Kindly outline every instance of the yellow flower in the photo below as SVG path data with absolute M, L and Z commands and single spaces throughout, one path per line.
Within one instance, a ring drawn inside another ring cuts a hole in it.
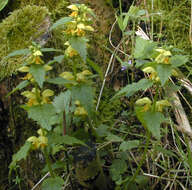
M 32 143 L 33 147 L 31 148 L 35 149 L 38 149 L 40 147 L 40 143 L 39 138 L 36 137 L 36 136 L 32 136 L 28 138 L 27 141 Z
M 159 100 L 161 101 L 157 101 L 155 107 L 158 112 L 162 112 L 164 107 L 168 107 L 172 105 L 166 100 Z
M 156 49 L 157 52 L 161 52 L 160 53 L 155 59 L 156 62 L 159 63 L 166 64 L 170 64 L 169 60 L 169 56 L 171 56 L 171 52 L 169 51 L 167 51 L 163 49 Z
M 43 91 L 42 94 L 42 99 L 41 104 L 51 103 L 50 99 L 48 98 L 54 95 L 54 92 L 52 90 L 48 89 L 47 89 Z
M 59 76 L 67 80 L 74 80 L 75 78 L 72 73 L 68 72 L 64 72 L 59 75 Z
M 78 15 L 78 11 L 74 11 L 68 16 L 73 17 L 77 17 Z
M 65 52 L 66 56 L 71 57 L 79 55 L 78 54 L 78 52 L 70 46 L 65 50 Z
M 85 75 L 81 74 L 83 73 L 78 73 L 76 77 L 77 82 L 84 82 L 85 80 Z
M 29 67 L 27 66 L 23 66 L 19 68 L 18 71 L 23 72 L 29 72 Z
M 85 70 L 81 73 L 86 76 L 92 75 L 92 74 L 89 70 Z
M 25 91 L 20 94 L 24 96 L 28 99 L 27 105 L 29 106 L 38 105 L 39 103 L 37 99 L 37 95 L 40 96 L 40 92 L 38 89 L 35 93 L 35 88 L 33 88 L 32 91 Z
M 76 100 L 75 103 L 76 106 L 80 106 L 80 101 L 78 100 Z
M 42 56 L 42 55 L 41 51 L 38 50 L 34 52 L 33 55 L 36 56 Z
M 85 107 L 80 106 L 78 107 L 77 107 L 74 113 L 75 116 L 87 116 L 88 115 L 87 111 L 83 108 Z
M 75 32 L 77 35 L 78 36 L 85 36 L 85 31 L 83 31 L 83 30 L 78 28 Z
M 46 65 L 44 67 L 45 71 L 49 71 L 52 70 L 52 66 Z
M 44 136 L 39 136 L 41 137 L 38 137 L 39 142 L 39 146 L 42 148 L 45 148 L 48 144 L 48 138 Z
M 143 97 L 145 98 L 138 99 L 135 104 L 139 106 L 143 106 L 147 104 L 151 104 L 153 102 L 147 97 Z
M 78 7 L 75 5 L 71 5 L 66 8 L 73 10 L 74 11 L 78 11 Z

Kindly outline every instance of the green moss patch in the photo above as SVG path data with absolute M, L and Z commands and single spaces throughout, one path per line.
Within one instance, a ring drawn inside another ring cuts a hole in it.
M 18 65 L 22 63 L 22 57 L 11 58 L 7 60 L 3 58 L 8 55 L 11 52 L 15 50 L 26 48 L 30 45 L 31 45 L 32 40 L 33 41 L 39 37 L 45 32 L 45 28 L 43 27 L 42 26 L 49 15 L 49 12 L 47 8 L 43 7 L 35 6 L 30 6 L 30 5 L 20 9 L 19 9 L 13 12 L 10 16 L 5 19 L 4 19 L 2 23 L 0 23 L 0 58 L 0 80 L 1 80 L 7 76 L 8 76 L 15 72 L 16 68 L 18 68 Z

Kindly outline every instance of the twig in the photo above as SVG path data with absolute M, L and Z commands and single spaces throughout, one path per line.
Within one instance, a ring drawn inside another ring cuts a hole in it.
M 47 177 L 50 176 L 50 172 L 48 172 L 43 176 L 44 177 L 39 180 L 39 182 L 30 190 L 35 190 L 40 183 Z

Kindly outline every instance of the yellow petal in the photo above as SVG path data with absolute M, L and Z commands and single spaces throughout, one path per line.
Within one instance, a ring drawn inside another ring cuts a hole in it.
M 67 8 L 73 10 L 74 11 L 78 11 L 78 7 L 75 5 L 69 5 L 71 6 L 67 6 Z
M 80 101 L 78 100 L 76 100 L 75 103 L 76 106 L 80 106 Z
M 94 28 L 90 26 L 85 26 L 85 30 L 90 31 L 94 32 L 92 31 L 94 31 Z
M 149 105 L 153 102 L 147 97 L 143 97 L 145 98 L 138 99 L 135 104 L 139 106 L 142 106 L 148 104 Z
M 67 80 L 74 80 L 75 79 L 72 73 L 68 72 L 64 72 L 59 75 L 59 76 Z
M 147 67 L 141 70 L 144 72 L 147 73 L 156 73 L 155 69 L 152 67 Z
M 27 66 L 23 66 L 19 68 L 18 71 L 23 72 L 29 72 L 29 67 Z
M 85 25 L 82 23 L 81 23 L 77 25 L 77 28 L 80 29 L 85 29 Z
M 77 107 L 74 113 L 75 116 L 84 116 L 88 115 L 87 111 L 83 108 L 85 107 Z
M 164 100 L 159 100 L 161 101 L 157 101 L 155 107 L 157 111 L 162 112 L 164 107 L 168 107 L 172 105 L 168 102 L 170 101 Z
M 44 134 L 42 129 L 40 129 L 42 128 L 38 129 L 37 133 L 41 136 L 43 136 L 43 134 Z
M 41 51 L 38 50 L 34 52 L 33 55 L 36 56 L 42 56 L 42 55 Z
M 35 98 L 36 97 L 34 93 L 29 91 L 25 91 L 20 94 L 22 95 L 28 98 L 28 99 L 31 98 Z
M 89 71 L 89 70 L 85 70 L 81 73 L 84 75 L 88 75 L 86 76 L 91 75 L 93 74 Z
M 52 70 L 52 66 L 46 65 L 44 67 L 45 71 L 47 71 Z
M 45 97 L 49 97 L 54 95 L 54 91 L 50 90 L 51 89 L 47 89 L 43 91 L 42 96 Z
M 82 82 L 85 81 L 85 77 L 82 73 L 78 73 L 76 79 L 78 82 Z
M 48 138 L 44 136 L 41 136 L 37 139 L 39 139 L 40 147 L 43 148 L 46 146 L 47 146 L 48 142 Z

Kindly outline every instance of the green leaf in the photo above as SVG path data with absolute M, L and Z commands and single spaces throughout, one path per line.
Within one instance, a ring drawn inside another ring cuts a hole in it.
M 42 190 L 62 190 L 62 187 L 64 183 L 64 180 L 60 177 L 51 177 L 43 181 L 42 188 Z
M 139 37 L 137 37 L 136 42 L 136 44 L 134 52 L 134 58 L 139 59 L 150 59 L 153 54 L 154 50 L 156 47 L 156 43 L 152 42 L 153 41 L 143 39 Z
M 109 126 L 103 124 L 101 125 L 97 128 L 96 129 L 96 134 L 100 137 L 104 137 L 108 135 L 109 133 L 108 128 L 109 130 Z
M 32 74 L 35 80 L 38 84 L 40 87 L 41 89 L 43 86 L 43 84 L 45 80 L 45 76 L 46 72 L 43 66 L 44 65 L 38 65 L 32 64 L 34 65 L 31 65 L 29 72 L 30 73 Z
M 47 129 L 47 130 L 51 130 L 51 126 L 53 123 L 53 119 L 54 119 L 56 114 L 55 111 L 55 107 L 54 109 L 53 105 L 49 104 L 43 104 L 45 105 L 41 105 L 24 108 L 28 111 L 28 117 L 32 119 L 38 123 L 41 127 Z
M 116 135 L 111 134 L 107 134 L 109 135 L 106 137 L 106 140 L 113 142 L 121 142 L 124 140 L 122 138 Z
M 49 143 L 51 144 L 55 144 L 59 145 L 64 144 L 73 146 L 71 145 L 82 145 L 86 146 L 86 144 L 82 141 L 74 137 L 66 135 L 64 136 L 59 134 L 53 133 L 55 134 L 51 134 L 51 136 L 49 138 Z
M 126 141 L 122 142 L 119 148 L 120 151 L 125 151 L 130 150 L 134 148 L 137 148 L 139 146 L 140 142 L 139 140 L 129 140 L 131 141 Z
M 63 51 L 58 49 L 52 48 L 41 48 L 40 50 L 43 52 L 61 52 Z
M 103 72 L 100 66 L 91 60 L 87 58 L 87 62 L 92 68 L 92 69 L 98 73 L 102 81 L 104 79 L 103 74 Z
M 76 50 L 80 55 L 84 61 L 84 62 L 86 61 L 87 53 L 87 48 L 86 50 L 87 42 L 88 40 L 86 38 L 82 37 L 74 37 L 70 39 L 69 38 L 69 42 L 72 48 Z
M 8 1 L 9 0 L 0 0 L 0 11 L 4 9 L 3 8 L 7 5 Z
M 23 159 L 26 159 L 27 156 L 31 147 L 31 143 L 26 141 L 25 143 L 16 154 L 14 154 L 12 158 L 12 162 L 10 163 L 9 167 L 11 170 L 15 167 L 17 162 Z
M 60 113 L 65 111 L 65 115 L 66 114 L 70 111 L 69 110 L 71 99 L 71 93 L 68 89 L 66 92 L 63 92 L 59 94 L 59 95 L 54 98 L 53 105 L 54 106 L 57 113 Z
M 131 96 L 135 93 L 140 90 L 145 90 L 149 88 L 153 85 L 153 82 L 150 80 L 146 79 L 142 79 L 136 83 L 134 83 L 130 84 L 123 88 L 116 94 L 115 95 L 112 99 L 119 97 L 124 96 L 126 95 L 127 97 Z
M 170 60 L 170 61 L 172 65 L 172 66 L 177 67 L 178 67 L 187 63 L 188 61 L 188 57 L 183 55 L 174 55 L 176 56 L 172 56 Z
M 72 17 L 65 17 L 63 18 L 62 18 L 55 22 L 50 28 L 50 30 L 52 30 L 58 27 L 58 26 L 65 25 L 67 23 L 68 23 L 73 20 Z
M 152 111 L 144 112 L 140 110 L 144 110 L 140 108 L 136 108 L 136 114 L 138 118 L 143 125 L 144 126 L 151 132 L 153 136 L 159 140 L 160 140 L 161 135 L 160 134 L 160 126 L 163 121 L 165 121 L 165 118 L 163 114 L 159 112 L 150 112 Z
M 21 50 L 17 50 L 12 52 L 5 57 L 5 59 L 16 56 L 25 55 L 29 54 L 30 52 L 30 50 L 28 49 L 19 49 Z
M 149 177 L 140 175 L 138 175 L 135 180 L 137 184 L 139 184 L 140 189 L 141 187 L 145 188 L 149 180 Z
M 94 95 L 93 88 L 91 86 L 83 84 L 84 85 L 81 85 L 73 86 L 71 90 L 72 96 L 72 101 L 75 102 L 77 100 L 79 100 L 81 105 L 83 106 L 90 116 L 91 115 L 92 115 L 94 109 L 94 105 L 93 103 L 94 99 Z
M 126 173 L 127 167 L 127 165 L 125 160 L 120 159 L 116 159 L 112 161 L 112 165 L 110 167 L 110 173 L 112 177 L 113 180 L 115 181 L 119 179 L 121 173 L 122 175 L 125 171 Z
M 17 91 L 22 89 L 29 85 L 31 83 L 27 80 L 26 80 L 24 81 L 23 81 L 16 86 L 10 93 L 8 93 L 6 97 L 10 96 L 12 94 Z
M 171 65 L 158 64 L 157 67 L 157 72 L 161 82 L 162 86 L 163 86 L 171 75 L 172 73 L 172 69 Z
M 61 77 L 57 77 L 55 78 L 46 80 L 46 82 L 53 84 L 62 85 L 71 84 L 72 82 L 73 81 L 69 81 Z

